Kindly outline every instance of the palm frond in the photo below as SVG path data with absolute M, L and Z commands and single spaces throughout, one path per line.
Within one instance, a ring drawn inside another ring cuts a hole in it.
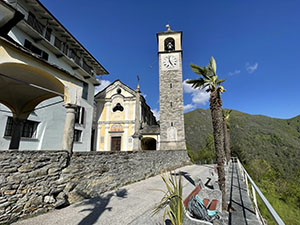
M 217 74 L 216 73 L 217 66 L 215 60 L 212 56 L 210 59 L 209 65 L 205 67 L 201 67 L 197 65 L 193 64 L 189 64 L 194 72 L 199 75 L 202 75 L 202 77 L 198 79 L 194 80 L 189 80 L 185 83 L 192 84 L 192 88 L 197 89 L 197 88 L 202 89 L 207 87 L 206 92 L 210 92 L 219 91 L 222 93 L 226 91 L 223 86 L 220 85 L 226 80 L 224 79 L 219 79 Z
M 217 65 L 216 67 L 216 62 L 213 56 L 211 56 L 209 64 L 214 74 L 215 75 L 216 75 Z
M 219 79 L 221 80 L 217 80 L 217 84 L 220 84 L 226 81 L 226 79 Z
M 205 84 L 206 83 L 204 79 L 202 78 L 198 78 L 200 79 L 192 80 L 187 80 L 186 83 L 188 84 L 192 84 L 192 87 L 196 89 L 197 88 L 202 88 Z
M 201 67 L 197 65 L 190 63 L 190 65 L 194 73 L 201 75 L 204 73 L 204 68 Z

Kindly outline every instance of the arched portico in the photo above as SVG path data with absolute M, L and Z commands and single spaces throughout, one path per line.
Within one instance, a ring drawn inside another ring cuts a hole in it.
M 64 103 L 66 108 L 66 114 L 63 140 L 62 145 L 62 150 L 67 150 L 71 152 L 73 147 L 73 143 L 75 119 L 75 115 L 77 104 L 81 89 L 82 81 L 73 75 L 58 66 L 54 66 L 31 53 L 24 50 L 13 44 L 0 39 L 0 102 L 8 107 L 13 112 L 13 129 L 9 149 L 18 149 L 19 147 L 21 132 L 24 121 L 40 102 L 56 96 L 60 96 L 64 99 Z
M 65 97 L 65 87 L 63 83 L 51 74 L 37 67 L 25 64 L 12 62 L 0 63 L 0 103 L 4 104 L 12 111 L 13 117 L 13 127 L 12 136 L 9 149 L 18 149 L 20 141 L 22 128 L 24 122 L 32 111 L 33 111 L 38 104 L 45 100 L 57 96 Z

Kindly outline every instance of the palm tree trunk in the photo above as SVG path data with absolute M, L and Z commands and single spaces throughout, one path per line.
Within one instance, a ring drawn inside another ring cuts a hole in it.
M 228 163 L 231 157 L 230 144 L 230 134 L 229 129 L 228 129 L 226 124 L 226 120 L 225 119 L 224 128 L 224 146 L 226 157 L 226 159 L 227 163 Z
M 225 157 L 224 150 L 224 128 L 222 106 L 222 102 L 219 90 L 218 89 L 215 91 L 210 93 L 210 108 L 212 120 L 213 130 L 214 139 L 216 154 L 217 163 L 218 179 L 219 186 L 222 193 L 222 209 L 227 209 L 226 199 L 225 178 L 224 161 Z

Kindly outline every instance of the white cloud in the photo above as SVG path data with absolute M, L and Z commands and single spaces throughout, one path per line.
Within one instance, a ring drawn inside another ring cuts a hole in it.
M 241 71 L 240 70 L 236 70 L 233 72 L 229 72 L 228 75 L 231 76 L 239 74 Z
M 258 69 L 258 63 L 257 62 L 252 65 L 251 66 L 249 62 L 247 62 L 245 66 L 246 66 L 246 69 L 249 74 L 253 73 L 254 72 Z
M 196 108 L 196 105 L 192 104 L 186 104 L 188 105 L 184 105 L 184 112 L 188 112 Z
M 160 120 L 160 111 L 159 111 L 156 109 L 151 109 L 151 110 L 156 118 L 157 121 Z
M 207 91 L 206 93 L 206 89 L 194 89 L 191 84 L 187 84 L 185 79 L 185 81 L 183 81 L 183 91 L 186 93 L 190 93 L 192 96 L 192 103 L 194 103 L 196 108 L 196 105 L 205 105 L 209 100 L 210 95 Z
M 188 80 L 184 80 L 183 83 L 183 91 L 186 93 L 194 93 L 195 91 L 199 91 L 195 89 L 193 89 L 191 84 L 187 84 L 186 81 Z
M 99 92 L 100 91 L 101 91 L 107 87 L 107 86 L 111 84 L 112 83 L 108 80 L 103 80 L 97 79 L 101 84 L 100 85 L 95 87 L 95 94 Z

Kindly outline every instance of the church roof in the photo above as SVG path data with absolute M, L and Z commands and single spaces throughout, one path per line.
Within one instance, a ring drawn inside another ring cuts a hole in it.
M 105 88 L 97 93 L 95 96 L 95 99 L 100 97 L 102 93 L 104 93 L 111 87 L 118 83 L 127 91 L 133 95 L 135 96 L 136 95 L 136 91 L 131 88 L 122 82 L 118 79 L 116 80 Z
M 160 126 L 158 125 L 145 125 L 140 131 L 140 132 L 142 135 L 153 134 L 160 134 Z
M 157 36 L 160 35 L 172 34 L 177 33 L 181 33 L 182 36 L 182 31 L 175 31 L 171 30 L 171 28 L 169 24 L 166 25 L 166 26 L 168 29 L 167 30 L 163 32 L 157 33 Z

